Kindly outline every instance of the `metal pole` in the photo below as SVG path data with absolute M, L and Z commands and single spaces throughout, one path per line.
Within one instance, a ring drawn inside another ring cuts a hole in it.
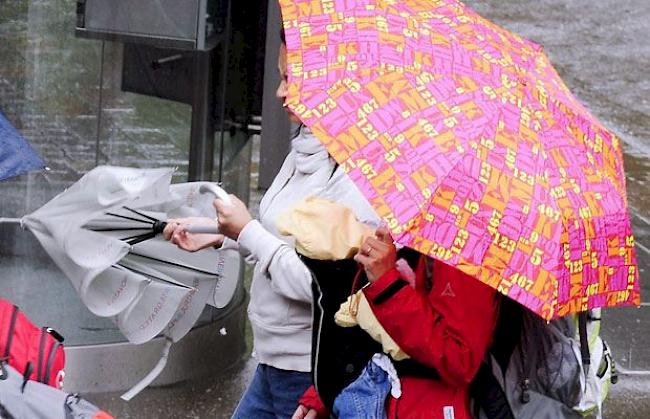
M 226 23 L 223 46 L 222 67 L 220 109 L 219 121 L 220 127 L 219 169 L 218 180 L 221 184 L 223 180 L 224 164 L 223 158 L 224 156 L 225 124 L 226 102 L 228 89 L 227 89 L 230 52 L 230 44 L 232 40 L 231 34 L 232 26 L 231 20 L 232 12 L 232 0 L 228 0 L 227 6 Z
M 281 41 L 279 32 L 282 25 L 278 1 L 268 1 L 265 63 L 264 70 L 263 102 L 261 128 L 261 136 L 259 174 L 259 188 L 269 188 L 290 149 L 290 123 L 276 95 L 276 91 L 280 81 L 278 70 L 278 52 Z
M 213 110 L 214 106 L 212 88 L 211 60 L 212 50 L 207 51 L 195 51 L 193 90 L 191 132 L 189 155 L 188 181 L 204 180 L 211 180 L 214 162 L 214 129 Z
M 100 70 L 99 79 L 99 94 L 97 111 L 96 122 L 95 160 L 95 168 L 99 163 L 100 142 L 101 130 L 102 107 L 103 105 L 103 89 L 104 65 L 105 41 L 101 41 L 101 46 Z

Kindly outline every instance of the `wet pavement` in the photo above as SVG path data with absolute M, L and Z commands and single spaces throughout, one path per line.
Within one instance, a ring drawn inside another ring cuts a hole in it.
M 608 310 L 604 317 L 603 334 L 612 347 L 614 356 L 624 372 L 618 384 L 614 386 L 605 407 L 605 418 L 629 419 L 650 417 L 650 286 L 645 278 L 650 271 L 650 75 L 650 0 L 503 0 L 475 1 L 466 1 L 483 15 L 508 28 L 545 46 L 546 51 L 569 87 L 603 123 L 622 137 L 625 155 L 629 200 L 637 243 L 644 304 L 641 308 Z M 254 369 L 256 363 L 248 357 L 219 376 L 165 387 L 148 389 L 129 403 L 122 402 L 117 394 L 87 395 L 90 399 L 120 418 L 229 418 Z M 64 135 L 58 125 L 52 128 L 52 133 Z M 77 171 L 85 168 L 66 166 L 65 170 Z M 253 192 L 253 199 L 259 199 L 259 192 Z M 119 151 L 113 150 L 111 155 L 117 156 Z
M 120 393 L 89 395 L 87 398 L 111 413 L 117 418 L 168 419 L 176 418 L 199 419 L 226 419 L 230 417 L 248 383 L 252 377 L 256 364 L 253 359 L 248 358 L 217 377 L 211 379 L 195 380 L 170 386 L 148 389 L 128 403 L 119 399 Z

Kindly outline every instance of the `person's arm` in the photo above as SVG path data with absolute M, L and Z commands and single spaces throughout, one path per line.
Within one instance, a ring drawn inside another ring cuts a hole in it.
M 299 405 L 291 419 L 325 419 L 329 417 L 328 411 L 317 392 L 314 385 L 311 385 L 305 392 L 299 401 Z
M 459 386 L 468 384 L 476 373 L 490 343 L 496 321 L 497 312 L 495 290 L 443 263 L 434 263 L 432 287 L 430 291 L 413 288 L 400 275 L 396 268 L 396 250 L 388 230 L 382 226 L 376 233 L 376 238 L 367 238 L 355 259 L 364 266 L 371 285 L 362 289 L 374 314 L 379 322 L 402 350 L 415 360 L 437 370 L 443 380 L 452 385 Z M 421 285 L 425 278 L 418 278 Z M 423 269 L 418 275 L 426 275 Z
M 496 321 L 497 309 L 494 289 L 457 270 L 441 263 L 435 263 L 434 268 L 434 287 L 428 295 L 418 292 L 406 283 L 393 268 L 363 290 L 374 314 L 387 332 L 403 350 L 415 360 L 437 370 L 443 380 L 451 385 L 462 386 L 469 384 L 475 375 L 489 346 Z
M 169 219 L 163 231 L 163 235 L 164 239 L 170 241 L 182 249 L 190 252 L 194 252 L 211 247 L 220 247 L 226 238 L 220 234 L 205 234 L 189 233 L 184 229 L 190 224 L 201 225 L 216 225 L 216 221 L 210 218 L 204 217 L 187 217 L 183 218 Z
M 312 303 L 312 291 L 311 286 L 312 278 L 311 273 L 301 260 L 293 248 L 289 245 L 265 229 L 259 221 L 253 219 L 242 229 L 237 240 L 240 247 L 247 250 L 257 261 L 257 269 L 270 278 L 272 289 L 277 293 L 291 299 L 303 302 Z
M 240 248 L 249 253 L 257 262 L 256 269 L 270 278 L 272 289 L 277 293 L 290 299 L 307 303 L 312 303 L 312 293 L 311 286 L 312 278 L 311 273 L 302 262 L 293 248 L 283 241 L 265 229 L 259 221 L 252 219 L 244 203 L 235 196 L 231 194 L 232 204 L 226 204 L 219 200 L 215 200 L 214 204 L 219 216 L 219 224 L 220 230 L 225 236 L 237 241 Z
M 224 237 L 222 245 L 217 249 L 233 249 L 237 250 L 247 263 L 251 265 L 257 263 L 257 259 L 252 255 L 245 249 L 240 246 L 239 245 L 236 240 L 233 240 L 228 237 Z

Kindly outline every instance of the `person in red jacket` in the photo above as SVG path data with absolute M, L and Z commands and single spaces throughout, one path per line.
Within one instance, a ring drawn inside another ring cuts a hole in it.
M 416 287 L 412 287 L 402 278 L 395 267 L 396 249 L 388 230 L 382 227 L 377 230 L 376 237 L 367 239 L 355 259 L 364 267 L 370 283 L 363 290 L 373 312 L 386 331 L 412 360 L 437 372 L 438 378 L 427 378 L 406 374 L 400 374 L 402 394 L 399 400 L 389 396 L 386 403 L 387 418 L 471 419 L 469 386 L 478 370 L 491 341 L 498 313 L 498 300 L 494 289 L 448 265 L 423 256 L 416 271 Z M 327 414 L 312 385 L 301 399 L 293 419 L 325 418 Z

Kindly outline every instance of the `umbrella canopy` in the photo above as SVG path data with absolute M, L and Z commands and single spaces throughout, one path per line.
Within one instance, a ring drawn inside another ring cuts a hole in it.
M 0 111 L 0 180 L 26 173 L 29 171 L 42 169 L 45 166 L 43 161 L 11 123 L 10 123 Z
M 398 242 L 452 265 L 491 286 L 548 319 L 597 307 L 640 304 L 634 239 L 630 227 L 620 141 L 599 122 L 571 94 L 539 46 L 489 22 L 457 0 L 356 0 L 348 1 L 280 0 L 288 49 L 288 106 L 313 130 L 384 219 Z
M 174 342 L 186 334 L 197 320 L 206 303 L 223 308 L 233 296 L 238 281 L 240 262 L 236 250 L 208 250 L 189 254 L 156 235 L 161 232 L 168 217 L 214 216 L 213 196 L 198 193 L 203 182 L 170 185 L 173 169 L 138 169 L 104 166 L 93 169 L 72 186 L 39 209 L 21 219 L 21 224 L 32 231 L 49 255 L 71 281 L 74 287 L 89 310 L 98 316 L 111 317 L 125 336 L 133 343 L 143 343 L 162 333 Z

